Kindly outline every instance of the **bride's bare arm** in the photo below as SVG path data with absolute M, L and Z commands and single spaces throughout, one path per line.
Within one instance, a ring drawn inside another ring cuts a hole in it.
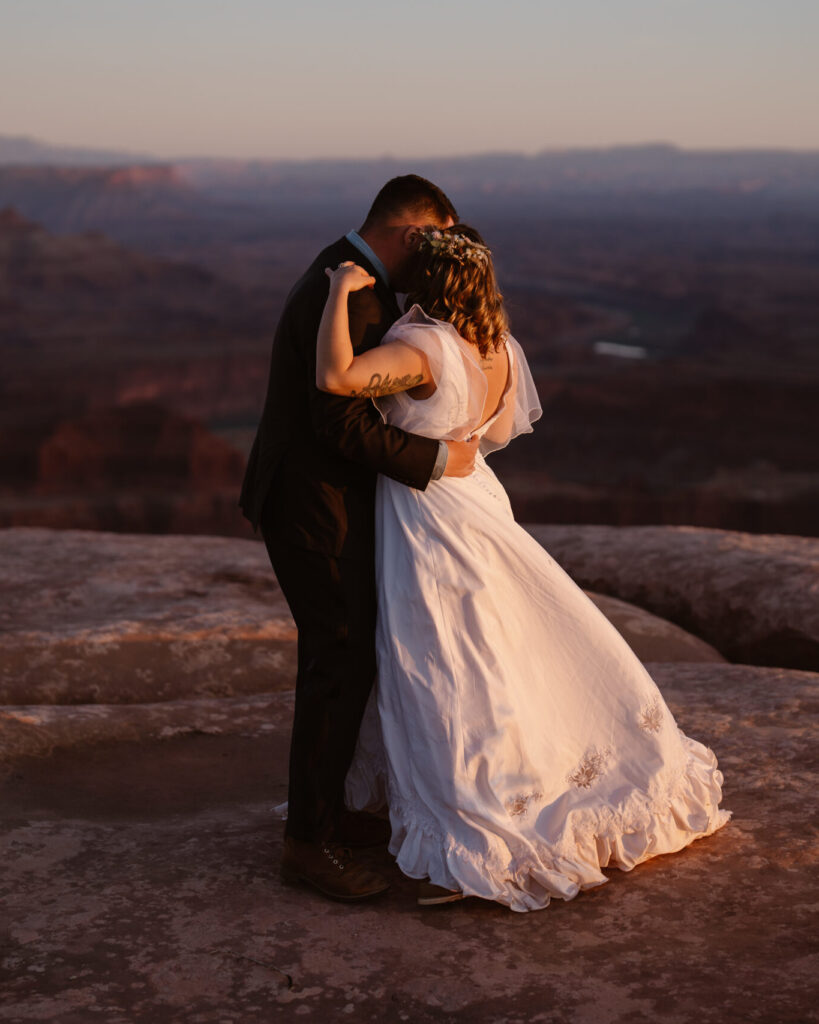
M 389 343 L 355 356 L 350 338 L 347 302 L 350 292 L 373 286 L 376 280 L 363 269 L 352 263 L 344 263 L 336 270 L 326 269 L 330 282 L 330 290 L 319 327 L 317 341 L 316 385 L 320 390 L 334 394 L 361 397 L 377 397 L 411 389 L 431 380 L 429 365 L 423 353 L 400 342 Z

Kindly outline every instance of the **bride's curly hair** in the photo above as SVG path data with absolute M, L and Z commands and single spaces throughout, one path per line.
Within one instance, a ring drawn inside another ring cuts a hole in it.
M 451 323 L 463 338 L 477 347 L 484 359 L 491 350 L 498 351 L 508 334 L 509 326 L 502 295 L 498 289 L 490 252 L 479 233 L 467 224 L 457 224 L 451 227 L 422 232 L 410 289 L 407 296 L 406 309 L 417 303 L 429 316 Z

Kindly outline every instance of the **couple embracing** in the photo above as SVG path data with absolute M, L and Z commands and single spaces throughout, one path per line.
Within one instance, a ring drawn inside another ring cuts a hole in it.
M 281 872 L 337 899 L 366 899 L 387 890 L 389 882 L 357 859 L 351 849 L 386 841 L 403 874 L 418 880 L 418 902 L 426 906 L 476 895 L 527 912 L 606 881 L 605 866 L 628 870 L 651 857 L 679 850 L 727 823 L 731 813 L 720 809 L 722 776 L 712 751 L 679 730 L 656 685 L 619 633 L 542 547 L 516 523 L 505 492 L 485 457 L 532 427 L 542 411 L 524 353 L 510 332 L 489 249 L 436 185 L 409 174 L 389 181 L 376 197 L 363 225 L 321 252 L 290 292 L 274 338 L 267 396 L 239 502 L 261 534 L 298 629 L 298 670 L 289 767 L 288 815 Z M 408 295 L 403 316 L 394 293 Z

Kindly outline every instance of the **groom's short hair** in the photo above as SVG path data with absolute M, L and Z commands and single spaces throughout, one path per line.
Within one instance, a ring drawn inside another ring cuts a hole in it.
M 426 179 L 414 174 L 409 174 L 396 177 L 387 182 L 378 193 L 368 213 L 362 229 L 370 228 L 409 213 L 414 217 L 434 223 L 443 223 L 450 218 L 457 223 L 458 216 L 453 204 L 442 190 Z

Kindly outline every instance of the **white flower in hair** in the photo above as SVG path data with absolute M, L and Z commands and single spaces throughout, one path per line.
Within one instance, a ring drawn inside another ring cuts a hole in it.
M 470 261 L 487 262 L 491 252 L 488 247 L 464 235 L 456 233 L 442 232 L 439 228 L 420 232 L 419 251 L 430 250 L 435 254 L 453 259 L 462 265 Z

